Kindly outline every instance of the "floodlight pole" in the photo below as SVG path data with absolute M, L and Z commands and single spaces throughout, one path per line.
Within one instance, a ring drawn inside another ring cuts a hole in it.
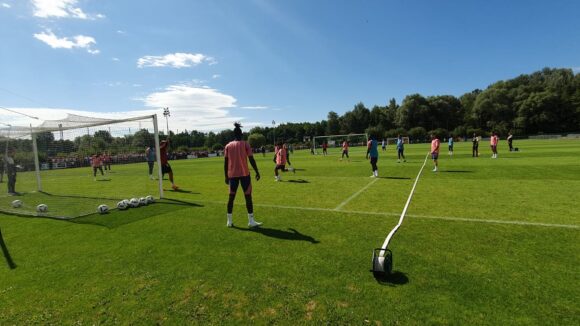
M 168 107 L 164 108 L 163 109 L 163 115 L 166 119 L 166 127 L 167 137 L 169 137 L 168 119 L 169 115 L 170 117 L 170 112 Z
M 275 128 L 275 122 L 276 121 L 272 120 L 273 132 L 273 145 L 276 146 Z

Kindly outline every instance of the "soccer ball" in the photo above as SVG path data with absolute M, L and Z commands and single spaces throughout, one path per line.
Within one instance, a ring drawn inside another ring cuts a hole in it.
M 128 205 L 125 200 L 124 200 L 117 202 L 117 208 L 120 210 L 124 210 L 128 208 Z
M 142 197 L 139 199 L 140 205 L 144 206 L 149 204 L 148 200 L 144 197 Z
M 154 203 L 155 200 L 153 196 L 149 195 L 145 197 L 147 199 L 148 203 Z
M 98 206 L 97 210 L 100 214 L 104 214 L 108 212 L 108 210 L 109 210 L 107 205 L 103 204 Z
M 130 200 L 126 199 L 122 200 L 122 202 L 124 202 L 126 207 L 129 208 L 131 205 Z
M 44 213 L 48 211 L 48 206 L 45 204 L 39 204 L 37 207 L 37 212 L 42 213 Z
M 20 200 L 16 200 L 12 201 L 12 207 L 16 208 L 20 208 L 22 205 L 22 201 Z
M 134 208 L 139 207 L 140 203 L 139 199 L 135 198 L 131 198 L 133 199 L 130 199 L 130 206 Z

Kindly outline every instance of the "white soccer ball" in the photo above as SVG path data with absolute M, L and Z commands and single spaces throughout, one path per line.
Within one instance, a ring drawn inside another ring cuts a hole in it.
M 120 210 L 124 210 L 128 208 L 129 207 L 127 203 L 126 204 L 125 200 L 124 200 L 117 202 L 117 208 Z
M 148 203 L 154 203 L 155 201 L 154 197 L 150 195 L 149 195 L 145 197 L 147 199 Z
M 16 208 L 20 208 L 22 205 L 22 201 L 20 200 L 16 200 L 12 201 L 12 207 Z
M 37 207 L 37 212 L 42 213 L 44 213 L 48 211 L 48 206 L 45 204 L 39 204 Z
M 131 205 L 130 200 L 126 199 L 123 199 L 122 202 L 124 202 L 128 209 Z
M 140 203 L 139 199 L 135 198 L 131 198 L 130 201 L 130 206 L 134 208 L 139 207 Z
M 102 204 L 98 206 L 97 210 L 100 214 L 104 214 L 108 212 L 109 209 L 107 205 L 103 204 Z
M 145 206 L 149 204 L 148 200 L 145 197 L 141 197 L 139 200 L 141 206 Z

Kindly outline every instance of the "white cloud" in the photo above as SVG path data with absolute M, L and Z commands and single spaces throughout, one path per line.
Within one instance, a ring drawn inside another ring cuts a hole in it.
M 570 68 L 572 69 L 574 73 L 580 73 L 580 66 L 578 67 L 574 67 Z
M 114 57 L 110 60 L 118 62 L 119 60 L 120 62 L 120 59 L 116 57 Z
M 92 54 L 97 54 L 101 51 L 91 48 L 96 42 L 94 38 L 89 36 L 79 35 L 75 36 L 70 39 L 67 37 L 60 38 L 55 35 L 52 31 L 48 30 L 41 33 L 35 34 L 34 35 L 35 38 L 45 43 L 53 48 L 61 48 L 70 49 L 79 48 L 84 49 L 88 52 Z
M 217 74 L 215 74 L 211 76 L 213 77 L 211 78 L 216 79 L 221 77 L 221 75 Z
M 116 32 L 119 34 L 126 34 L 126 32 L 122 30 L 117 30 Z
M 0 4 L 3 8 L 7 8 L 7 9 L 11 8 L 11 5 L 7 3 L 2 3 Z
M 269 108 L 266 106 L 244 106 L 239 108 L 242 108 L 240 109 L 253 110 L 265 110 Z
M 218 63 L 214 58 L 199 53 L 195 54 L 187 53 L 174 53 L 161 56 L 145 56 L 138 59 L 137 65 L 139 68 L 148 67 L 164 67 L 183 68 L 195 66 L 205 62 L 211 65 Z
M 81 8 L 77 7 L 77 0 L 32 0 L 33 12 L 34 16 L 42 18 L 49 18 L 53 17 L 58 18 L 66 18 L 89 19 L 100 19 L 106 17 L 101 14 L 90 15 L 85 13 Z
M 170 129 L 174 131 L 179 130 L 219 131 L 225 129 L 232 129 L 234 121 L 243 121 L 244 130 L 248 130 L 263 123 L 248 121 L 241 115 L 234 116 L 230 114 L 230 109 L 236 107 L 236 98 L 232 96 L 208 87 L 184 85 L 171 85 L 159 91 L 151 93 L 140 100 L 144 103 L 145 108 L 129 110 L 120 112 L 101 112 L 74 110 L 63 108 L 8 108 L 37 117 L 43 120 L 52 120 L 64 118 L 67 113 L 93 117 L 121 119 L 157 114 L 160 121 L 161 130 L 165 129 L 165 122 L 162 115 L 164 107 L 169 107 L 171 114 L 169 121 Z M 15 114 L 2 114 L 2 122 L 22 126 L 27 126 L 31 123 L 35 126 L 43 121 L 32 120 Z

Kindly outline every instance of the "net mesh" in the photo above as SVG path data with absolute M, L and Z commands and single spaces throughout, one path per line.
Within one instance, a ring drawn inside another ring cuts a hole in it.
M 155 150 L 153 119 L 149 117 L 120 120 L 103 119 L 70 115 L 62 120 L 46 121 L 38 127 L 30 128 L 11 127 L 10 130 L 0 130 L 0 138 L 4 155 L 7 146 L 14 151 L 14 160 L 20 167 L 17 171 L 16 196 L 9 194 L 5 191 L 0 191 L 0 211 L 18 215 L 55 217 L 69 219 L 96 213 L 98 206 L 104 204 L 113 210 L 119 200 L 144 197 L 150 195 L 157 197 L 159 193 L 157 181 L 150 179 L 148 165 L 145 155 L 145 148 L 150 147 Z M 35 136 L 38 151 L 39 169 L 39 177 L 42 191 L 39 190 L 35 168 L 31 131 Z M 36 211 L 39 204 L 48 205 L 48 211 L 41 214 Z M 21 201 L 21 207 L 13 207 L 14 200 Z
M 349 147 L 366 146 L 367 138 L 368 138 L 366 134 L 350 134 L 348 135 L 337 135 L 321 136 L 317 136 L 313 138 L 315 148 L 315 152 L 318 154 L 322 153 L 324 143 L 328 144 L 327 145 L 327 150 L 329 153 L 334 152 L 338 152 L 342 151 L 342 145 L 344 141 L 348 141 Z

